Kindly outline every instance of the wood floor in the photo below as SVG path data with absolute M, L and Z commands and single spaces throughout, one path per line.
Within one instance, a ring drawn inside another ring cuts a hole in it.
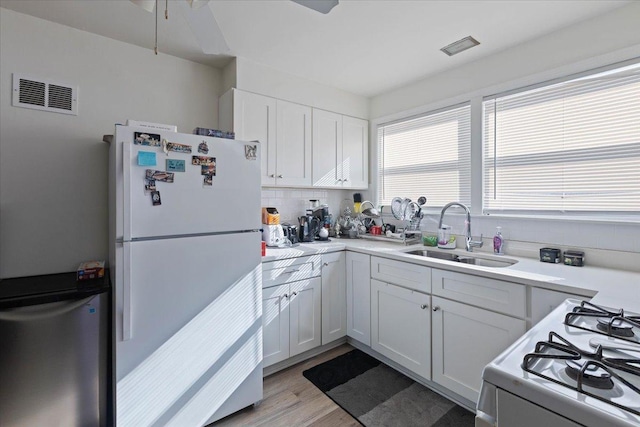
M 241 426 L 312 426 L 316 427 L 325 426 L 359 426 L 359 423 L 317 388 L 303 376 L 302 372 L 314 366 L 336 357 L 353 349 L 349 344 L 345 344 L 315 357 L 269 376 L 264 379 L 264 398 L 261 404 L 256 407 L 250 407 L 229 416 L 213 424 L 214 427 Z

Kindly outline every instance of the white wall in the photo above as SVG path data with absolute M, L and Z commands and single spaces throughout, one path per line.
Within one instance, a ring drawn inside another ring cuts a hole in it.
M 375 119 L 438 102 L 444 100 L 479 92 L 489 95 L 494 90 L 506 90 L 505 84 L 509 82 L 510 86 L 517 87 L 532 83 L 536 80 L 545 80 L 584 70 L 592 58 L 623 49 L 636 47 L 628 56 L 640 55 L 640 2 L 636 1 L 626 6 L 605 14 L 468 64 L 424 79 L 417 82 L 372 98 L 370 119 Z
M 354 94 L 319 83 L 273 69 L 240 57 L 236 61 L 237 77 L 236 88 L 272 97 L 364 119 L 369 119 L 369 98 Z
M 466 101 L 479 102 L 485 96 L 640 56 L 640 2 L 635 2 L 605 15 L 583 22 L 461 67 L 430 77 L 371 99 L 371 157 L 370 169 L 374 178 L 377 171 L 376 146 L 376 124 L 433 110 Z M 493 236 L 497 224 L 503 227 L 507 253 L 511 250 L 522 253 L 521 248 L 526 248 L 528 256 L 534 256 L 537 249 L 544 246 L 596 250 L 598 261 L 591 257 L 595 264 L 638 270 L 640 265 L 640 223 L 567 219 L 542 219 L 478 215 L 473 216 L 474 237 L 484 234 L 485 238 Z M 435 234 L 439 215 L 429 215 L 423 222 L 423 229 Z M 454 233 L 463 234 L 463 218 L 452 217 L 444 222 L 452 225 Z M 478 198 L 474 211 L 480 212 Z M 375 188 L 370 188 L 370 194 L 375 194 Z M 615 262 L 618 257 L 626 262 Z M 424 195 L 429 196 L 427 188 Z
M 162 54 L 155 56 L 152 51 L 0 8 L 0 278 L 73 271 L 82 260 L 107 259 L 108 251 L 107 187 L 108 147 L 102 140 L 102 135 L 114 133 L 114 123 L 123 123 L 127 118 L 177 125 L 179 131 L 190 133 L 196 127 L 217 127 L 217 101 L 220 90 L 221 73 L 216 69 Z M 79 115 L 73 116 L 11 107 L 11 79 L 14 71 L 79 86 Z

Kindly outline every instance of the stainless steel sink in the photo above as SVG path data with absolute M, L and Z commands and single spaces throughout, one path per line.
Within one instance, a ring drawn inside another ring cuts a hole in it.
M 480 266 L 501 268 L 510 266 L 518 262 L 510 259 L 500 259 L 500 260 L 478 256 L 472 256 L 464 254 L 462 255 L 456 253 L 452 253 L 423 249 L 413 250 L 404 253 L 412 255 L 416 255 L 430 258 L 434 258 L 448 261 Z

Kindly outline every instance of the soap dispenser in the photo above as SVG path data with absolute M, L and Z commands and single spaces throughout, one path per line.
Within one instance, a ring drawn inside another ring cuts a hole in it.
M 494 253 L 498 255 L 502 255 L 504 254 L 503 249 L 504 240 L 502 235 L 501 232 L 501 226 L 497 226 L 496 229 L 496 233 L 494 237 L 493 238 L 493 245 Z

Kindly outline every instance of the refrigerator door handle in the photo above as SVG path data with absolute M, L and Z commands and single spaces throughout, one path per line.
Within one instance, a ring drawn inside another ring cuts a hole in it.
M 132 338 L 131 311 L 131 265 L 130 242 L 123 242 L 123 285 L 122 308 L 122 340 L 127 341 Z
M 123 201 L 123 241 L 131 241 L 131 184 L 130 186 L 131 178 L 131 144 L 128 141 L 122 142 L 123 146 Z

